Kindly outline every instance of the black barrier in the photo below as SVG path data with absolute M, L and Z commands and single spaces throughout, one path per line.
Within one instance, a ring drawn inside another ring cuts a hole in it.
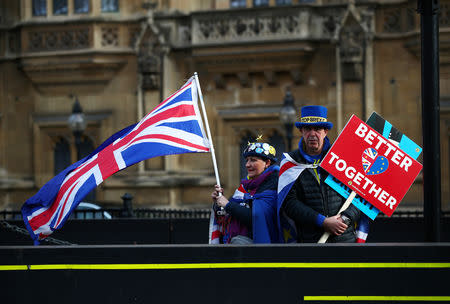
M 75 244 L 84 245 L 117 244 L 208 244 L 209 218 L 195 218 L 143 219 L 131 218 L 129 219 L 93 220 L 82 220 L 74 219 L 67 222 L 62 229 L 52 234 L 53 238 Z M 425 229 L 423 217 L 414 217 L 394 218 L 380 217 L 371 223 L 367 242 L 371 243 L 386 242 L 422 242 L 425 237 Z M 12 225 L 21 228 L 23 233 L 10 229 L 0 229 L 0 246 L 11 245 L 31 245 L 32 241 L 24 227 L 23 221 L 7 221 Z M 450 243 L 450 217 L 442 218 L 441 241 Z M 51 242 L 44 242 L 43 245 L 51 244 Z
M 174 303 L 383 303 L 450 303 L 450 291 L 447 280 L 450 276 L 450 243 L 429 243 L 424 244 L 317 244 L 236 246 L 180 245 L 75 246 L 17 247 L 0 247 L 0 285 L 2 289 L 2 303 Z

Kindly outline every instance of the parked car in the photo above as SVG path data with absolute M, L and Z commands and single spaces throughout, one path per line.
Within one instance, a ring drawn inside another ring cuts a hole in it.
M 111 214 L 106 211 L 101 211 L 101 207 L 95 204 L 87 202 L 80 202 L 75 211 L 72 215 L 71 218 L 78 219 L 110 219 L 112 218 Z

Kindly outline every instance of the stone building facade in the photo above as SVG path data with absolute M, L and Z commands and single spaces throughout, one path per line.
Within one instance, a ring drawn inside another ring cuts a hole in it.
M 198 72 L 214 141 L 221 183 L 230 195 L 242 176 L 241 151 L 248 141 L 261 134 L 276 145 L 279 155 L 288 148 L 287 131 L 280 121 L 280 110 L 288 93 L 293 97 L 298 111 L 302 105 L 317 104 L 329 107 L 329 119 L 335 124 L 329 135 L 333 140 L 353 113 L 365 120 L 374 110 L 422 146 L 420 35 L 420 16 L 416 11 L 417 1 L 401 0 L 384 1 L 380 0 L 195 0 L 3 0 L 0 5 L 0 209 L 17 209 L 61 169 L 77 160 L 73 134 L 66 123 L 75 100 L 79 101 L 88 121 L 82 136 L 81 153 L 87 154 L 115 132 L 137 121 L 183 84 L 194 72 Z M 90 197 L 104 207 L 117 206 L 126 191 L 134 195 L 134 207 L 208 207 L 215 179 L 210 154 L 186 154 L 151 159 L 128 168 L 108 178 Z M 449 210 L 450 75 L 448 43 L 450 1 L 440 0 L 440 31 L 442 209 Z M 420 174 L 399 208 L 420 210 L 423 205 L 422 177 Z M 292 147 L 297 145 L 300 134 L 294 129 Z

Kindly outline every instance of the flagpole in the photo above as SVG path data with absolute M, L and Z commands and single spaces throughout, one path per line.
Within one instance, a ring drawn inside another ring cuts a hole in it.
M 211 152 L 214 169 L 216 180 L 216 184 L 220 187 L 221 187 L 217 164 L 216 160 L 214 147 L 207 117 L 205 108 L 202 94 L 197 72 L 195 72 L 194 75 L 199 95 L 203 114 L 206 126 L 207 135 L 209 139 L 210 143 L 210 150 Z

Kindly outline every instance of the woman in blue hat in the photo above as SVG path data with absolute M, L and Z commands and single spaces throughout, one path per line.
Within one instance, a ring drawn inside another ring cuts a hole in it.
M 223 197 L 223 189 L 216 185 L 215 190 L 212 194 L 212 198 L 216 206 L 224 210 L 217 210 L 212 220 L 210 230 L 210 243 L 252 244 L 253 243 L 274 243 L 279 242 L 279 234 L 277 228 L 277 188 L 279 168 L 276 164 L 276 153 L 275 148 L 268 143 L 262 142 L 249 143 L 243 154 L 246 161 L 245 165 L 247 172 L 247 177 L 241 181 L 241 184 L 230 199 Z
M 278 208 L 279 229 L 285 242 L 317 242 L 325 231 L 330 233 L 329 242 L 356 242 L 354 224 L 360 219 L 360 211 L 352 205 L 340 214 L 337 214 L 346 200 L 324 182 L 329 173 L 318 167 L 331 146 L 327 133 L 334 125 L 327 120 L 327 107 L 314 105 L 302 107 L 300 121 L 295 124 L 302 134 L 302 136 L 297 149 L 289 153 L 285 153 L 281 165 L 281 172 L 279 181 Z

